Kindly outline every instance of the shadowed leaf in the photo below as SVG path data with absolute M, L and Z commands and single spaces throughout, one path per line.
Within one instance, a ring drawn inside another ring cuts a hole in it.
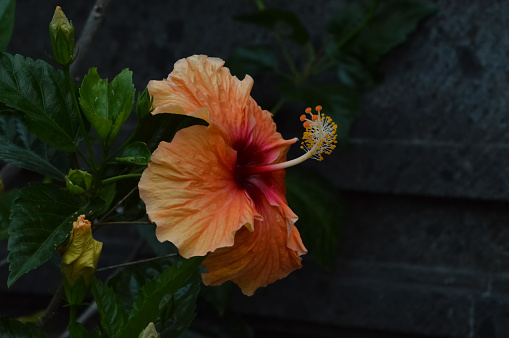
M 0 336 L 3 338 L 18 338 L 22 337 L 39 338 L 49 338 L 50 336 L 43 330 L 35 325 L 31 323 L 22 323 L 16 320 L 4 317 L 0 317 Z
M 40 139 L 56 149 L 68 152 L 75 151 L 80 140 L 79 113 L 73 104 L 70 89 L 67 84 L 63 72 L 55 70 L 52 66 L 40 60 L 35 61 L 29 58 L 25 58 L 20 55 L 13 56 L 7 53 L 0 52 L 0 102 L 24 113 L 28 129 Z
M 0 51 L 5 51 L 9 43 L 12 33 L 14 25 L 15 15 L 15 0 L 0 0 Z
M 331 183 L 317 175 L 316 173 L 298 168 L 292 168 L 287 171 L 286 181 L 287 191 L 287 197 L 290 207 L 298 214 L 299 218 L 296 225 L 307 248 L 312 256 L 324 267 L 328 269 L 332 269 L 336 260 L 338 246 L 346 218 L 346 213 L 344 203 L 338 192 L 331 188 Z
M 254 24 L 263 27 L 284 37 L 300 45 L 305 45 L 309 40 L 309 35 L 305 26 L 300 21 L 296 15 L 292 12 L 273 8 L 269 8 L 249 14 L 234 16 L 234 19 L 244 22 Z
M 18 167 L 43 174 L 59 181 L 63 181 L 70 164 L 68 154 L 57 151 L 39 140 L 31 133 L 26 128 L 21 118 L 14 116 L 0 116 L 0 142 L 2 146 L 0 148 L 0 160 L 4 161 Z

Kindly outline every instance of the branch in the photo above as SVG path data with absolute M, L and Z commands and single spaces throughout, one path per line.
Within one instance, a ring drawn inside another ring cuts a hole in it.
M 137 184 L 128 194 L 124 197 L 113 207 L 104 215 L 103 215 L 101 219 L 96 222 L 93 227 L 94 230 L 100 226 L 106 218 L 110 216 L 121 204 L 135 192 L 138 188 Z
M 5 258 L 0 261 L 0 269 L 7 265 L 8 264 L 8 260 L 6 256 Z
M 98 31 L 105 17 L 106 10 L 112 0 L 97 0 L 88 17 L 83 30 L 81 34 L 77 44 L 77 49 L 80 51 L 78 56 L 71 66 L 70 72 L 74 78 L 81 67 L 84 59 L 90 49 L 92 42 Z
M 38 319 L 37 324 L 39 327 L 44 327 L 44 326 L 47 322 L 53 318 L 57 310 L 59 309 L 62 302 L 65 296 L 64 288 L 62 283 L 61 282 L 49 304 L 45 311 L 44 315 L 43 315 Z

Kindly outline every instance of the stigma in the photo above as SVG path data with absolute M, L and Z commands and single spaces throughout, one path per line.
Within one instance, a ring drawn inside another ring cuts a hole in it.
M 321 112 L 322 108 L 320 105 L 315 108 L 317 114 L 313 114 L 310 107 L 306 109 L 306 113 L 311 116 L 309 118 L 303 115 L 299 118 L 303 121 L 303 125 L 306 129 L 304 133 L 301 147 L 310 157 L 319 161 L 323 160 L 322 154 L 326 154 L 328 155 L 336 148 L 337 140 L 337 127 L 336 123 L 332 121 L 332 119 Z
M 316 114 L 313 113 L 311 108 L 306 108 L 305 113 L 299 117 L 305 129 L 302 139 L 301 148 L 306 152 L 299 157 L 285 162 L 274 164 L 249 167 L 243 167 L 241 170 L 242 174 L 254 174 L 283 169 L 299 164 L 309 159 L 314 159 L 318 161 L 323 161 L 323 154 L 329 155 L 336 148 L 337 140 L 337 124 L 329 117 L 322 113 L 322 105 L 315 108 Z

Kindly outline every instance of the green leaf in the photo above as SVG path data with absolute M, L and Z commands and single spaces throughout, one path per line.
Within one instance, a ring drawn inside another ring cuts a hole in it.
M 356 86 L 364 90 L 372 88 L 370 73 L 373 73 L 381 57 L 395 47 L 404 42 L 409 34 L 414 31 L 420 21 L 437 10 L 435 5 L 415 1 L 401 0 L 371 1 L 365 0 L 351 3 L 340 10 L 331 20 L 328 25 L 328 29 L 335 37 L 334 46 L 327 49 L 328 54 L 336 61 L 340 80 L 347 80 L 343 83 Z
M 122 126 L 127 119 L 132 109 L 134 102 L 135 89 L 132 83 L 132 72 L 126 69 L 116 76 L 112 82 L 108 84 L 107 79 L 101 79 L 96 68 L 91 68 L 88 73 L 84 78 L 80 90 L 80 104 L 86 117 L 96 131 L 106 148 L 109 148 L 116 137 Z
M 108 281 L 108 285 L 115 290 L 116 294 L 121 298 L 124 307 L 126 311 L 130 312 L 133 304 L 139 294 L 140 290 L 146 283 L 162 274 L 165 270 L 170 268 L 176 261 L 176 257 L 168 257 L 167 259 L 156 261 L 142 263 L 127 267 L 118 273 Z
M 148 149 L 151 151 L 155 150 L 161 141 L 171 142 L 176 132 L 181 129 L 194 125 L 208 125 L 206 121 L 194 117 L 176 114 L 162 113 L 163 114 L 150 115 L 138 123 L 140 124 L 135 138 L 136 141 L 141 141 L 147 144 Z
M 82 208 L 67 189 L 61 189 L 49 183 L 34 183 L 20 190 L 18 197 L 14 202 L 10 215 L 11 223 L 9 229 L 8 249 L 10 252 L 8 257 L 10 273 L 8 280 L 9 287 L 24 274 L 36 268 L 49 260 L 59 244 L 63 242 L 69 234 L 72 228 L 72 224 L 79 214 L 91 215 L 95 210 L 87 205 Z
M 200 290 L 201 282 L 201 277 L 199 273 L 197 273 L 181 288 L 175 293 L 171 307 L 169 307 L 161 314 L 161 318 L 157 323 L 161 337 L 178 337 L 184 333 L 191 324 L 196 315 L 195 311 L 197 298 Z
M 57 180 L 62 181 L 69 166 L 69 156 L 65 153 L 57 151 L 39 140 L 31 133 L 26 128 L 22 120 L 17 116 L 14 115 L 10 116 L 0 116 L 0 142 L 2 145 L 0 148 L 0 160 L 4 161 L 18 167 L 43 174 Z
M 388 52 L 393 48 L 405 41 L 408 35 L 416 29 L 418 23 L 423 19 L 433 13 L 438 9 L 434 4 L 403 0 L 387 0 L 381 2 L 373 18 L 368 26 L 360 32 L 358 38 L 353 41 L 352 49 L 363 54 L 367 63 L 373 65 L 377 64 L 381 56 Z
M 5 317 L 0 317 L 0 336 L 3 338 L 24 338 L 22 337 L 31 338 L 49 338 L 50 336 L 43 330 L 35 325 L 31 323 L 23 323 L 19 321 Z
M 230 70 L 232 74 L 243 79 L 246 74 L 254 74 L 263 71 L 272 71 L 274 72 L 278 70 L 278 59 L 273 48 L 265 45 L 254 45 L 250 46 L 242 46 L 235 48 L 232 54 L 225 64 Z
M 15 13 L 15 0 L 0 0 L 0 51 L 5 51 L 9 43 L 12 33 L 14 27 Z
M 29 58 L 25 58 L 20 55 L 13 56 L 7 53 L 0 52 L 0 101 L 6 105 L 23 112 L 29 130 L 34 133 L 37 137 L 51 146 L 59 150 L 70 152 L 76 151 L 80 138 L 79 113 L 73 104 L 71 93 L 63 72 L 56 70 L 48 64 L 40 60 L 35 61 Z
M 97 192 L 98 196 L 102 201 L 103 206 L 99 208 L 97 208 L 94 214 L 97 216 L 100 216 L 106 213 L 109 209 L 115 197 L 117 191 L 116 188 L 116 184 L 110 184 L 104 187 L 103 187 Z
M 369 67 L 360 59 L 347 54 L 342 54 L 337 60 L 338 62 L 337 67 L 337 74 L 339 81 L 343 84 L 352 88 L 355 88 L 361 91 L 367 91 L 374 88 L 380 81 L 380 76 L 377 75 L 373 67 Z
M 337 251 L 340 238 L 346 219 L 346 212 L 344 203 L 338 192 L 332 188 L 331 183 L 315 173 L 311 171 L 304 170 L 300 168 L 292 168 L 287 171 L 286 179 L 287 197 L 291 209 L 300 217 L 296 225 L 307 248 L 313 257 L 325 268 L 332 269 L 337 257 Z
M 19 190 L 13 190 L 3 194 L 0 198 L 0 241 L 8 238 L 8 230 L 10 222 L 9 217 L 11 209 L 13 202 L 18 196 Z
M 128 337 L 131 332 L 140 332 L 146 327 L 149 322 L 155 322 L 161 316 L 175 318 L 175 322 L 169 324 L 171 328 L 165 336 L 179 336 L 191 322 L 194 317 L 194 302 L 200 285 L 200 277 L 198 269 L 204 257 L 194 257 L 189 259 L 180 261 L 172 266 L 160 275 L 145 284 L 140 290 L 139 294 L 133 304 L 127 325 L 122 332 L 121 337 Z M 182 303 L 177 306 L 180 298 Z M 163 332 L 167 332 L 165 327 Z M 160 327 L 158 331 L 162 331 Z
M 195 304 L 201 281 L 200 274 L 194 274 L 190 279 L 173 297 L 167 296 L 168 301 L 166 306 L 162 309 L 159 320 L 155 323 L 163 337 L 177 337 L 187 328 L 194 316 Z M 163 260 L 139 264 L 129 267 L 110 279 L 109 284 L 123 300 L 125 308 L 130 310 L 134 301 L 138 296 L 144 285 L 159 276 L 173 264 L 175 264 L 175 258 L 168 258 Z
M 69 332 L 71 337 L 75 337 L 84 338 L 91 337 L 90 333 L 88 331 L 83 324 L 82 324 L 78 322 L 73 322 L 68 325 L 68 328 L 67 328 Z
M 322 113 L 331 117 L 334 122 L 338 125 L 338 142 L 344 145 L 348 139 L 349 130 L 358 110 L 359 102 L 359 95 L 358 91 L 343 85 L 335 83 L 307 83 L 300 86 L 296 86 L 290 82 L 280 82 L 279 87 L 280 91 L 283 96 L 291 100 L 299 101 L 309 107 L 313 108 L 320 104 L 323 108 Z
M 141 120 L 147 117 L 153 110 L 153 99 L 150 95 L 147 88 L 146 87 L 144 91 L 138 94 L 136 108 L 135 112 L 138 119 L 139 120 Z
M 140 165 L 147 165 L 150 161 L 151 155 L 150 151 L 145 143 L 140 141 L 136 141 L 128 145 L 123 152 L 121 158 L 116 158 L 116 162 L 120 163 Z
M 280 35 L 280 36 L 288 39 L 299 45 L 305 45 L 309 40 L 309 35 L 305 26 L 304 26 L 293 12 L 271 8 L 248 14 L 235 16 L 234 19 L 248 23 L 254 24 L 265 28 Z
M 109 337 L 119 337 L 119 334 L 126 325 L 128 317 L 126 310 L 125 310 L 121 299 L 113 289 L 94 277 L 93 280 L 91 289 L 95 300 L 97 304 L 98 311 L 101 317 L 101 324 Z

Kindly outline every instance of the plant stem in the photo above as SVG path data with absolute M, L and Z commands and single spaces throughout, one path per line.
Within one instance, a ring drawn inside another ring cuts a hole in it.
M 137 133 L 139 128 L 139 123 L 138 121 L 134 130 L 126 141 L 117 149 L 102 162 L 105 163 L 109 162 L 128 145 L 129 145 L 136 136 Z
M 60 283 L 60 284 L 47 307 L 45 311 L 44 315 L 39 318 L 37 324 L 40 327 L 44 327 L 44 326 L 48 321 L 54 317 L 55 313 L 60 306 L 61 303 L 64 297 L 64 288 L 62 283 Z
M 78 147 L 77 152 L 86 164 L 90 169 L 93 169 L 92 163 L 91 163 L 82 151 L 81 151 Z
M 368 13 L 359 24 L 338 42 L 334 45 L 334 50 L 339 50 L 352 40 L 371 20 L 377 9 L 380 2 L 380 0 L 375 0 Z M 331 66 L 331 62 L 330 59 L 325 60 L 323 57 L 313 68 L 312 73 L 316 74 L 320 73 Z
M 90 12 L 77 44 L 77 46 L 79 49 L 79 54 L 75 61 L 71 67 L 71 73 L 75 76 L 77 71 L 81 68 L 86 55 L 90 49 L 92 42 L 98 31 L 103 21 L 105 16 L 106 10 L 111 1 L 112 0 L 97 0 Z
M 286 102 L 286 99 L 282 97 L 283 98 L 280 98 L 278 102 L 274 105 L 270 111 L 271 113 L 275 115 L 282 107 Z
M 294 78 L 297 78 L 298 74 L 299 74 L 296 66 L 283 40 L 277 32 L 273 32 L 273 34 L 281 49 L 284 57 L 287 62 L 287 63 Z
M 101 223 L 109 216 L 113 213 L 115 209 L 116 209 L 128 198 L 138 189 L 138 186 L 136 186 L 128 193 L 114 206 L 104 215 L 102 217 L 98 222 L 97 224 L 94 224 L 94 230 L 98 228 Z
M 0 268 L 1 268 L 7 265 L 8 264 L 8 260 L 6 256 L 5 258 L 0 261 Z
M 152 224 L 152 222 L 144 221 L 118 221 L 116 222 L 106 222 L 96 223 L 96 225 L 100 226 L 104 225 L 108 225 L 125 224 Z
M 274 30 L 273 35 L 280 46 L 281 49 L 284 57 L 287 62 L 291 72 L 295 79 L 298 75 L 298 72 L 294 62 L 286 46 L 286 45 L 280 35 L 275 31 Z M 255 2 L 259 10 L 262 11 L 266 9 L 266 8 L 262 0 L 255 0 Z
M 127 174 L 125 175 L 121 175 L 109 178 L 102 181 L 102 185 L 107 185 L 121 180 L 135 178 L 140 178 L 141 176 L 141 174 Z
M 264 10 L 265 8 L 265 6 L 262 0 L 255 0 L 255 2 L 259 10 Z
M 173 253 L 164 256 L 160 256 L 147 259 L 140 260 L 121 264 L 106 267 L 102 268 L 96 270 L 96 272 L 104 271 L 117 268 L 134 265 L 142 263 L 148 262 L 165 259 L 171 257 L 177 256 L 179 254 L 175 253 Z
M 69 322 L 68 327 L 69 327 L 76 322 L 77 314 L 77 305 L 71 304 L 69 306 L 70 311 Z

